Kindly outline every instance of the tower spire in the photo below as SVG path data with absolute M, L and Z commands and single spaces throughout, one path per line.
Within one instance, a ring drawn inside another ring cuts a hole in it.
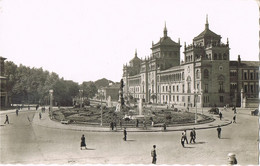
M 208 13 L 206 16 L 206 20 L 205 29 L 209 29 L 208 18 Z
M 135 57 L 137 57 L 137 49 L 135 49 Z
M 166 24 L 166 20 L 165 22 L 164 33 L 164 37 L 167 37 L 167 31 Z

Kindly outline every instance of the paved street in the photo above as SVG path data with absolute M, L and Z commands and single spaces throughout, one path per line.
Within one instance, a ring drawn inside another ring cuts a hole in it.
M 180 145 L 181 131 L 165 132 L 128 132 L 128 141 L 123 142 L 123 132 L 93 132 L 57 129 L 41 126 L 30 122 L 33 118 L 35 111 L 21 111 L 17 117 L 14 113 L 9 113 L 10 125 L 3 125 L 5 119 L 5 115 L 2 111 L 0 117 L 1 128 L 0 126 L 1 156 L 1 164 L 18 164 L 16 163 L 27 164 L 31 163 L 36 164 L 49 164 L 53 163 L 57 164 L 78 163 L 82 164 L 86 163 L 93 164 L 99 163 L 104 164 L 112 164 L 116 163 L 129 164 L 150 164 L 152 160 L 150 153 L 153 145 L 157 145 L 157 164 L 201 164 L 205 165 L 212 164 L 218 165 L 223 164 L 227 164 L 227 154 L 231 152 L 236 153 L 238 164 L 243 165 L 253 164 L 258 166 L 258 117 L 250 115 L 249 110 L 239 110 L 237 116 L 237 123 L 222 127 L 222 139 L 218 139 L 216 128 L 197 130 L 197 144 L 188 144 L 186 149 Z M 80 150 L 80 138 L 83 133 L 85 136 L 88 150 Z M 223 112 L 224 120 L 231 120 L 233 115 L 232 111 Z M 34 120 L 38 119 L 38 113 L 36 113 Z M 187 133 L 189 139 L 189 130 Z

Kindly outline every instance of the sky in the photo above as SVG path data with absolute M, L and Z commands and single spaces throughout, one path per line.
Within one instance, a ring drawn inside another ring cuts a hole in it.
M 181 49 L 182 53 L 184 50 L 184 43 L 191 44 L 194 37 L 204 30 L 206 21 L 206 15 L 208 15 L 209 27 L 212 31 L 222 36 L 222 42 L 225 43 L 229 37 L 230 51 L 230 60 L 236 60 L 239 54 L 242 60 L 254 61 L 258 60 L 259 49 L 258 45 L 259 39 L 259 9 L 255 0 L 0 0 L 0 56 L 7 58 L 7 61 L 12 61 L 17 65 L 21 64 L 29 67 L 42 68 L 51 72 L 55 72 L 66 80 L 72 80 L 79 83 L 86 81 L 95 81 L 102 78 L 106 78 L 113 81 L 119 82 L 122 77 L 123 71 L 123 64 L 128 63 L 134 56 L 136 49 L 138 57 L 143 59 L 151 54 L 152 41 L 157 42 L 163 35 L 164 24 L 166 23 L 169 38 L 177 42 L 180 37 Z M 180 57 L 183 59 L 183 52 Z

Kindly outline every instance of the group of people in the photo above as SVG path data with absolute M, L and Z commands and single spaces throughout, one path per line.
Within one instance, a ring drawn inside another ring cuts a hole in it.
M 187 138 L 186 131 L 185 129 L 182 133 L 181 141 L 181 145 L 184 147 L 186 146 L 184 144 L 186 140 L 187 145 L 188 143 L 188 139 Z M 193 143 L 191 142 L 196 143 L 195 141 L 196 137 L 196 132 L 194 127 L 190 132 L 190 143 Z

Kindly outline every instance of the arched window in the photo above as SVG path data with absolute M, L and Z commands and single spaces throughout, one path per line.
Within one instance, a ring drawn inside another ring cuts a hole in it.
M 215 52 L 214 56 L 214 60 L 217 60 L 217 54 Z
M 223 59 L 226 60 L 227 60 L 227 56 L 225 52 L 223 55 Z
M 199 76 L 199 70 L 196 70 L 196 77 L 198 80 Z
M 204 71 L 204 78 L 208 78 L 209 76 L 209 72 L 206 68 Z
M 218 60 L 222 60 L 222 55 L 223 54 L 219 53 L 218 58 Z

